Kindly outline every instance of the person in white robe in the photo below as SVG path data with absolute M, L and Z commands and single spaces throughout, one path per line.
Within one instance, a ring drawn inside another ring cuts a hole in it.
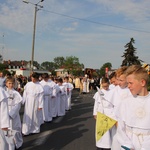
M 69 83 L 68 77 L 66 77 L 65 76 L 64 81 L 62 85 L 64 85 L 66 90 L 67 98 L 66 104 L 66 108 L 67 112 L 69 110 L 71 110 L 71 102 L 72 90 L 74 89 L 73 84 Z
M 97 112 L 103 113 L 104 114 L 110 117 L 112 117 L 113 113 L 113 106 L 109 101 L 105 100 L 104 95 L 106 95 L 108 93 L 109 89 L 109 82 L 108 78 L 105 78 L 105 76 L 102 80 L 101 84 L 102 86 L 101 91 L 98 87 L 98 91 L 95 94 L 93 98 L 95 99 L 93 111 L 94 118 L 96 119 L 97 117 Z M 96 144 L 97 150 L 110 150 L 112 144 L 112 140 L 110 134 L 110 130 L 108 130 L 101 138 L 100 140 L 96 141 Z
M 127 86 L 125 71 L 126 71 L 127 67 L 124 67 L 126 66 L 120 68 L 116 71 L 117 83 L 118 85 L 114 88 L 109 91 L 107 95 L 105 95 L 105 99 L 109 101 L 113 104 L 114 109 L 114 113 L 115 115 L 113 119 L 117 120 L 118 122 L 118 110 L 120 106 L 120 105 L 125 97 L 127 97 L 131 94 Z M 115 127 L 111 130 L 111 136 L 113 140 L 111 150 L 120 150 L 120 145 L 116 137 L 116 134 L 117 126 Z
M 121 103 L 119 114 L 118 128 L 117 133 L 117 138 L 121 146 L 124 147 L 122 150 L 126 148 L 125 147 L 131 150 L 149 150 L 150 148 L 150 108 L 149 110 L 150 102 L 150 94 L 147 89 L 148 82 L 149 80 L 149 76 L 146 70 L 139 65 L 131 65 L 126 71 L 128 87 L 130 90 L 132 94 L 131 96 L 126 98 L 122 104 Z
M 43 115 L 43 119 L 45 122 L 49 122 L 52 121 L 52 100 L 51 100 L 53 88 L 52 88 L 50 83 L 49 81 L 49 77 L 48 73 L 43 73 L 42 76 L 42 81 L 40 81 L 40 83 L 42 86 L 44 90 L 43 105 L 43 110 L 42 108 Z
M 58 83 L 60 90 L 59 97 L 60 101 L 59 99 L 58 110 L 58 116 L 64 116 L 65 114 L 65 102 L 67 101 L 67 97 L 66 93 L 65 86 L 61 85 L 63 84 L 63 81 L 61 77 L 59 80 L 58 78 Z
M 39 77 L 38 73 L 34 72 L 31 76 L 31 80 L 33 81 L 27 83 L 24 88 L 23 99 L 23 104 L 25 104 L 24 111 L 23 119 L 22 132 L 24 135 L 28 135 L 32 133 L 39 133 L 40 131 L 40 127 L 42 123 L 41 117 L 42 115 L 43 101 L 44 91 L 42 86 L 39 82 Z
M 59 97 L 60 89 L 58 85 L 57 84 L 57 78 L 54 78 L 53 81 L 50 82 L 52 82 L 56 85 L 53 86 L 53 90 L 52 103 L 52 115 L 54 118 L 58 116 L 58 102 L 59 104 L 58 100 L 59 102 Z
M 90 89 L 89 85 L 90 87 L 90 79 L 88 75 L 87 78 L 87 86 L 86 84 L 87 88 L 86 87 L 87 91 L 85 92 L 89 93 L 90 91 L 89 87 Z
M 109 83 L 110 81 L 109 89 L 111 90 L 112 89 L 117 85 L 116 72 L 112 72 L 109 76 Z
M 86 77 L 83 77 L 82 81 L 83 87 L 82 91 L 83 89 L 82 93 L 85 94 L 87 93 L 87 75 L 84 76 Z
M 0 87 L 0 150 L 9 150 L 9 146 L 6 140 L 6 136 L 5 138 L 6 135 L 7 137 L 8 129 L 10 126 L 9 117 L 8 102 L 8 97 L 9 97 L 7 93 L 6 93 L 2 87 Z
M 10 124 L 9 130 L 10 130 L 9 132 L 15 133 L 9 136 L 14 136 L 11 138 L 7 140 L 11 141 L 9 143 L 9 150 L 15 150 L 16 147 L 17 149 L 21 147 L 23 143 L 23 140 L 21 130 L 22 128 L 20 116 L 19 112 L 21 107 L 22 98 L 19 92 L 15 90 L 14 91 L 14 87 L 15 79 L 12 77 L 10 76 L 6 78 L 6 85 L 5 89 L 9 96 L 8 101 L 9 114 Z

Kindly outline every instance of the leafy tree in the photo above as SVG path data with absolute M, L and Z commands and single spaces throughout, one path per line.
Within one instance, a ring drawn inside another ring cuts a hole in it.
M 69 56 L 71 57 L 66 57 L 66 59 L 64 65 L 65 70 L 74 75 L 81 75 L 82 74 L 82 70 L 84 67 L 84 65 L 79 63 L 79 59 L 78 58 L 74 56 Z
M 101 78 L 103 76 L 105 76 L 105 70 L 107 67 L 109 71 L 112 67 L 112 64 L 109 62 L 108 62 L 104 64 L 103 65 L 100 69 L 100 74 Z
M 55 63 L 54 62 L 50 62 L 46 61 L 42 63 L 41 66 L 42 67 L 46 70 L 53 71 L 55 70 Z
M 63 57 L 56 57 L 55 59 L 54 57 L 54 62 L 56 66 L 55 66 L 57 69 L 63 66 L 65 62 L 65 58 Z
M 4 64 L 0 63 L 0 71 L 2 71 L 8 68 L 8 66 Z
M 3 59 L 2 55 L 0 53 L 0 63 L 2 63 Z
M 131 38 L 129 43 L 127 43 L 124 47 L 126 48 L 124 53 L 123 56 L 120 57 L 124 57 L 124 61 L 123 59 L 121 67 L 122 66 L 129 66 L 133 64 L 137 65 L 141 65 L 142 60 L 140 60 L 139 61 L 138 56 L 134 55 L 136 54 L 136 49 L 133 45 L 135 42 L 136 41 L 132 38 Z

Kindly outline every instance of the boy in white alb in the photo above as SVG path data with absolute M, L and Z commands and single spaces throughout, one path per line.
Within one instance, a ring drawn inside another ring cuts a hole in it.
M 102 90 L 98 89 L 98 92 L 96 92 L 93 98 L 95 99 L 94 107 L 93 112 L 94 118 L 97 119 L 97 112 L 103 113 L 104 114 L 110 117 L 113 115 L 112 104 L 109 102 L 105 100 L 104 95 L 106 95 L 108 93 L 109 89 L 109 79 L 104 77 L 101 82 L 101 89 Z M 108 130 L 101 138 L 100 140 L 96 141 L 96 144 L 97 150 L 110 150 L 112 142 L 110 134 L 110 130 Z
M 64 83 L 61 85 L 65 86 L 66 90 L 67 97 L 66 106 L 66 110 L 70 110 L 71 108 L 71 101 L 72 91 L 74 87 L 73 88 L 73 84 L 69 83 L 69 81 L 68 77 L 65 77 L 64 79 Z
M 8 144 L 6 140 L 5 135 L 7 135 L 9 126 L 10 126 L 9 122 L 9 118 L 8 103 L 8 96 L 7 94 L 1 86 L 0 88 L 0 150 L 8 150 L 9 148 Z
M 9 117 L 10 121 L 10 125 L 9 129 L 12 134 L 13 138 L 7 139 L 10 141 L 9 144 L 9 150 L 14 150 L 16 147 L 17 149 L 21 147 L 23 143 L 23 140 L 21 130 L 22 126 L 21 125 L 21 121 L 19 112 L 21 107 L 22 98 L 19 92 L 15 90 L 14 91 L 14 87 L 15 79 L 12 77 L 10 76 L 6 78 L 6 89 L 5 87 L 7 94 L 8 92 L 9 97 L 8 98 Z
M 150 150 L 150 94 L 147 89 L 148 82 L 149 78 L 149 76 L 146 70 L 140 66 L 136 65 L 132 65 L 126 70 L 126 74 L 128 86 L 132 94 L 124 100 L 120 107 L 118 123 L 117 138 L 120 143 L 121 146 L 124 147 L 122 150 L 126 148 L 125 147 L 131 150 Z
M 66 90 L 65 91 L 65 86 L 61 85 L 63 84 L 63 81 L 61 77 L 59 80 L 58 78 L 58 83 L 60 90 L 59 97 L 60 99 L 58 105 L 58 116 L 64 116 L 65 114 L 65 103 L 67 99 Z
M 31 77 L 32 82 L 28 82 L 24 88 L 23 99 L 23 103 L 25 103 L 24 113 L 23 118 L 22 132 L 24 135 L 28 135 L 32 133 L 39 133 L 40 131 L 40 127 L 42 122 L 41 118 L 42 114 L 43 102 L 44 91 L 42 86 L 39 82 L 39 74 L 35 72 L 34 72 Z
M 43 110 L 42 108 L 43 115 L 43 119 L 45 122 L 49 122 L 52 121 L 52 103 L 51 98 L 53 89 L 52 88 L 49 81 L 49 77 L 48 73 L 43 73 L 42 76 L 42 81 L 40 81 L 40 83 L 42 86 L 44 90 L 43 105 Z
M 113 88 L 113 89 L 109 91 L 107 95 L 105 95 L 105 98 L 113 104 L 115 117 L 115 118 L 113 119 L 118 120 L 118 110 L 120 106 L 120 105 L 125 97 L 127 97 L 131 94 L 127 86 L 126 78 L 125 73 L 125 72 L 127 68 L 126 66 L 119 68 L 116 72 L 117 83 L 118 85 Z M 111 150 L 120 150 L 120 144 L 118 142 L 115 133 L 116 135 L 116 129 L 118 128 L 114 127 L 112 130 L 112 136 L 111 134 L 113 140 Z

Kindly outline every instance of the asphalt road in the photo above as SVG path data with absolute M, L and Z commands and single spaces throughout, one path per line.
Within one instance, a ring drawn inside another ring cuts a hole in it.
M 73 92 L 72 99 L 72 109 L 66 113 L 67 114 L 63 117 L 58 117 L 54 119 L 51 123 L 46 123 L 41 126 L 41 132 L 38 134 L 31 135 L 24 137 L 24 142 L 22 148 L 22 150 L 94 150 L 96 149 L 95 144 L 95 121 L 92 114 L 93 112 L 93 107 L 94 101 L 92 97 L 93 97 L 95 91 L 92 92 L 88 94 L 83 94 L 79 96 L 78 97 L 78 93 L 75 89 Z M 21 114 L 23 113 L 22 111 Z

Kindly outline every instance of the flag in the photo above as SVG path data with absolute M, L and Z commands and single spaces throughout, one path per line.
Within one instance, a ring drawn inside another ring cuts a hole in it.
M 99 112 L 97 112 L 96 127 L 96 141 L 99 141 L 104 134 L 110 129 L 113 127 L 113 126 L 117 121 L 107 116 L 106 115 Z

